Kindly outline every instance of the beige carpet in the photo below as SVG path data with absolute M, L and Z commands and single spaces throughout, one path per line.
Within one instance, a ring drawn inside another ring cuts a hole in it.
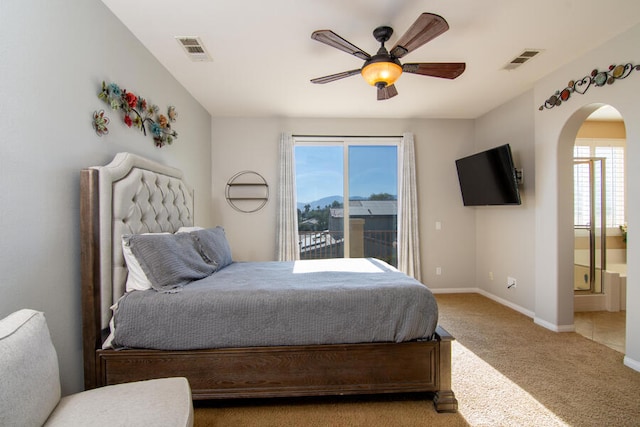
M 453 370 L 452 387 L 459 402 L 459 412 L 455 414 L 436 414 L 428 395 L 417 396 L 287 399 L 233 402 L 196 402 L 195 426 L 481 426 L 640 426 L 640 374 L 622 365 L 623 354 L 574 333 L 554 333 L 534 324 L 531 319 L 479 295 L 472 294 L 437 295 L 440 311 L 440 324 L 457 339 L 453 344 Z

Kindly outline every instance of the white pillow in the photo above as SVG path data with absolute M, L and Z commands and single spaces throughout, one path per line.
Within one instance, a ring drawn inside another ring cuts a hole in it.
M 128 271 L 126 283 L 126 290 L 127 292 L 135 290 L 147 290 L 152 288 L 151 283 L 144 272 L 139 262 L 133 254 L 130 247 L 125 242 L 123 238 L 122 245 L 123 254 Z M 165 231 L 165 233 L 154 233 L 157 234 L 172 234 Z M 143 233 L 146 234 L 155 234 L 153 233 Z
M 193 226 L 191 227 L 180 227 L 176 233 L 186 233 L 194 231 L 202 230 L 205 228 L 197 226 Z

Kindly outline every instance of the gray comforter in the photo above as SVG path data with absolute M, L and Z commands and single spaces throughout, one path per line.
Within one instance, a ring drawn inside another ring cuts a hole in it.
M 373 342 L 398 342 L 431 337 L 437 324 L 437 307 L 435 299 L 427 287 L 383 262 L 375 259 L 334 259 L 287 262 L 236 262 L 206 278 L 192 282 L 176 293 L 161 293 L 154 290 L 129 292 L 121 298 L 114 309 L 114 324 L 113 347 L 142 348 L 169 350 L 235 347 Z

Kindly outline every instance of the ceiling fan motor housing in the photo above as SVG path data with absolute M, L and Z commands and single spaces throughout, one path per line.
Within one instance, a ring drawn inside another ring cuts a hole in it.
M 374 38 L 379 42 L 383 44 L 390 39 L 391 35 L 393 34 L 393 30 L 391 27 L 385 26 L 381 26 L 376 28 L 373 32 Z
M 398 60 L 390 55 L 384 45 L 389 39 L 393 33 L 393 28 L 386 26 L 382 26 L 375 29 L 373 32 L 375 39 L 382 44 L 376 55 L 365 61 L 361 71 L 362 76 L 370 85 L 375 86 L 379 89 L 392 85 L 399 78 L 402 73 L 402 66 Z

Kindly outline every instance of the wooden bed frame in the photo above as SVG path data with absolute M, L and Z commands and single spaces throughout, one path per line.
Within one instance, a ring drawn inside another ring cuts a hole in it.
M 451 387 L 451 335 L 439 327 L 431 340 L 399 343 L 379 343 L 233 348 L 190 351 L 122 350 L 103 350 L 102 345 L 107 334 L 108 308 L 123 292 L 123 284 L 114 285 L 115 281 L 121 281 L 123 261 L 117 254 L 122 227 L 115 222 L 113 206 L 122 203 L 111 190 L 118 181 L 131 178 L 132 172 L 157 175 L 169 181 L 170 193 L 183 192 L 187 187 L 180 171 L 128 153 L 119 153 L 109 165 L 81 170 L 81 251 L 84 375 L 85 389 L 133 381 L 165 377 L 182 376 L 189 380 L 194 399 L 216 399 L 426 392 L 432 392 L 435 409 L 439 412 L 457 412 L 457 401 Z M 193 225 L 193 203 L 192 192 L 170 197 L 187 206 L 186 217 L 181 219 L 183 225 Z M 150 231 L 174 231 L 175 225 L 140 228 L 145 215 L 137 215 L 136 227 L 128 226 L 133 232 Z M 180 188 L 176 190 L 175 181 Z

